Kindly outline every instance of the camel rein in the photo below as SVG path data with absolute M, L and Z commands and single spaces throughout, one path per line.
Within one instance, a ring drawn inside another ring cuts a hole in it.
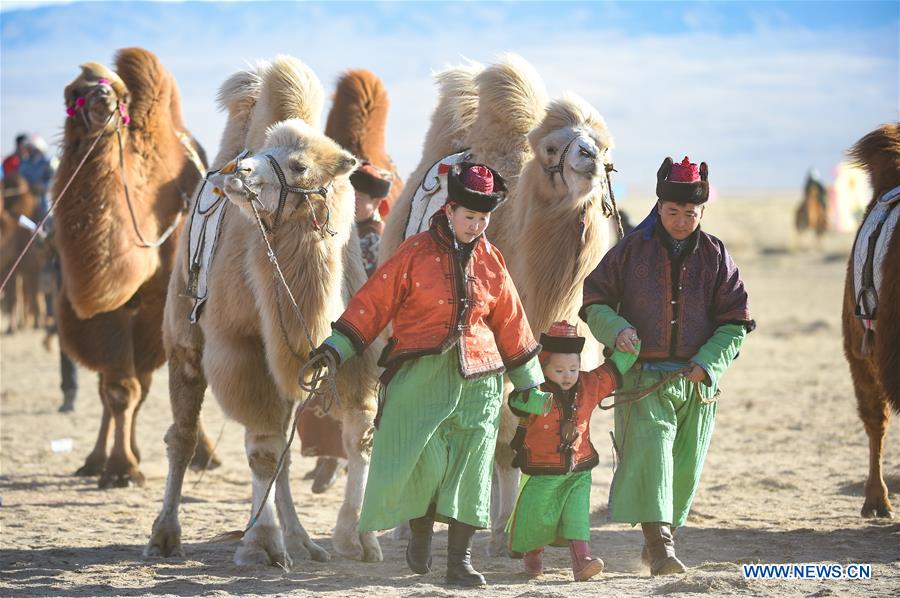
M 122 118 L 116 127 L 116 134 L 118 143 L 120 172 L 127 205 L 134 230 L 139 240 L 138 246 L 145 248 L 157 248 L 164 244 L 176 230 L 189 206 L 189 198 L 182 190 L 181 194 L 184 202 L 183 208 L 179 211 L 171 224 L 156 241 L 150 242 L 146 241 L 141 232 L 130 196 L 124 160 L 124 147 L 120 125 L 125 122 Z M 204 173 L 198 164 L 199 158 L 193 150 L 189 147 L 185 136 L 179 134 L 178 138 L 184 147 L 186 155 L 203 178 Z
M 613 398 L 614 402 L 603 405 L 603 398 L 598 406 L 603 410 L 608 410 L 641 400 L 678 378 L 684 376 L 690 372 L 692 368 L 683 368 L 668 374 L 655 383 L 645 388 L 615 392 L 605 398 Z M 700 397 L 701 402 L 705 404 L 716 402 L 720 394 L 718 388 L 715 394 L 711 399 L 706 399 L 699 393 L 699 389 L 695 389 Z M 700 383 L 692 383 L 696 385 Z
M 30 247 L 38 235 L 40 235 L 43 227 L 52 214 L 54 209 L 63 198 L 80 170 L 83 166 L 101 138 L 103 137 L 105 128 L 116 113 L 114 110 L 109 116 L 100 131 L 94 139 L 87 151 L 60 193 L 52 202 L 47 212 L 40 221 L 12 266 L 0 286 L 0 292 L 3 291 Z
M 258 507 L 244 530 L 227 532 L 214 537 L 210 542 L 238 542 L 256 524 L 275 482 L 280 474 L 296 434 L 299 417 L 310 399 L 321 395 L 324 413 L 330 411 L 334 401 L 340 403 L 335 374 L 338 365 L 330 353 L 326 352 L 304 362 L 298 381 L 300 388 L 307 393 L 307 399 L 299 404 L 295 410 L 288 440 L 280 455 L 273 475 Z M 296 317 L 301 322 L 308 344 L 312 347 L 314 343 L 307 323 L 287 282 L 271 243 L 267 230 L 258 211 L 256 194 L 251 191 L 251 199 L 249 204 L 253 212 L 258 229 L 266 247 L 267 256 L 273 268 L 273 276 L 281 285 L 287 294 Z M 316 190 L 301 190 L 287 185 L 283 174 L 274 159 L 267 155 L 282 185 L 281 196 L 276 221 L 280 216 L 288 190 L 305 194 L 317 192 L 324 196 L 327 191 L 323 188 Z M 301 361 L 305 360 L 293 347 L 289 340 L 282 316 L 278 290 L 276 285 L 276 310 L 278 314 L 282 338 L 294 357 Z M 321 232 L 335 233 L 327 229 L 327 220 Z M 318 222 L 313 215 L 316 230 L 319 230 Z

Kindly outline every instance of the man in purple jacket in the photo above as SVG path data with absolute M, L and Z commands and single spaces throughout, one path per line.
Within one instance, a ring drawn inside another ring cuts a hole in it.
M 721 376 L 737 355 L 746 334 L 754 328 L 743 281 L 723 242 L 699 228 L 709 192 L 707 163 L 694 164 L 686 157 L 679 165 L 666 157 L 657 174 L 657 204 L 645 220 L 611 249 L 585 281 L 582 315 L 596 338 L 610 351 L 615 348 L 638 355 L 638 363 L 624 377 L 620 392 L 637 396 L 650 389 L 655 389 L 642 399 L 625 402 L 615 410 L 615 448 L 619 461 L 610 490 L 609 512 L 611 521 L 641 524 L 645 542 L 643 557 L 653 576 L 685 572 L 685 568 L 675 555 L 672 531 L 685 522 L 697 487 L 714 426 L 716 405 L 713 399 Z

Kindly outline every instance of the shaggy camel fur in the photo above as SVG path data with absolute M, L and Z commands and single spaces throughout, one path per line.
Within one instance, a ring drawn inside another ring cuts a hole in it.
M 900 412 L 900 266 L 900 227 L 896 227 L 887 245 L 883 263 L 873 350 L 867 355 L 862 350 L 864 328 L 862 322 L 854 316 L 856 301 L 854 294 L 854 263 L 851 255 L 846 278 L 842 318 L 845 355 L 849 363 L 860 415 L 869 439 L 869 471 L 865 489 L 865 499 L 861 512 L 862 517 L 893 517 L 892 509 L 882 471 L 883 448 L 891 411 Z M 867 208 L 866 213 L 870 211 L 879 197 L 900 185 L 900 123 L 892 123 L 872 131 L 857 142 L 850 151 L 850 155 L 868 171 L 874 195 Z M 900 206 L 895 206 L 892 210 L 900 210 Z
M 188 323 L 192 302 L 178 295 L 187 287 L 188 241 L 181 244 L 167 302 L 164 331 L 169 358 L 170 386 L 174 423 L 166 436 L 170 468 L 163 504 L 145 553 L 151 555 L 182 554 L 178 510 L 185 469 L 196 441 L 197 419 L 207 382 L 227 415 L 245 426 L 246 451 L 252 475 L 252 513 L 261 513 L 233 557 L 237 564 L 288 564 L 301 558 L 328 560 L 329 554 L 310 539 L 296 514 L 289 482 L 289 455 L 265 503 L 262 499 L 285 445 L 295 401 L 304 398 L 297 377 L 308 353 L 330 333 L 330 322 L 338 317 L 349 298 L 366 280 L 354 227 L 354 193 L 348 178 L 358 161 L 315 128 L 322 104 L 322 88 L 316 75 L 300 61 L 283 55 L 251 72 L 239 73 L 225 82 L 218 98 L 230 114 L 215 166 L 220 168 L 246 148 L 255 152 L 209 179 L 240 209 L 229 209 L 224 216 L 216 257 L 209 270 L 208 299 L 198 325 Z M 344 445 L 349 463 L 347 490 L 333 536 L 333 547 L 343 556 L 359 560 L 382 560 L 380 548 L 374 533 L 359 534 L 357 527 L 365 483 L 375 410 L 375 346 L 341 369 L 337 377 Z M 286 292 L 273 277 L 273 270 L 248 201 L 256 194 L 272 247 L 312 335 L 311 345 L 291 306 Z M 279 225 L 273 220 L 282 187 L 266 155 L 278 161 L 289 185 L 311 188 L 326 187 L 327 195 L 312 194 L 308 200 L 289 192 Z M 334 235 L 314 229 L 313 219 L 327 223 Z
M 29 326 L 40 328 L 46 324 L 46 312 L 44 298 L 40 288 L 40 274 L 47 260 L 47 249 L 36 241 L 28 250 L 17 267 L 4 292 L 2 299 L 2 312 L 7 316 L 7 326 L 6 333 L 10 334 Z M 12 173 L 3 179 L 2 225 L 0 223 L 0 278 L 5 279 L 18 257 L 28 244 L 32 231 L 19 223 L 19 217 L 23 215 L 33 220 L 37 202 L 25 179 L 16 173 Z
M 176 233 L 158 248 L 140 247 L 136 228 L 147 241 L 155 241 L 185 207 L 185 200 L 201 177 L 180 138 L 188 139 L 181 115 L 179 95 L 174 79 L 153 54 L 138 47 L 120 50 L 115 57 L 116 72 L 92 61 L 81 66 L 82 73 L 65 88 L 65 103 L 73 113 L 65 124 L 62 156 L 53 191 L 55 198 L 75 174 L 74 181 L 55 209 L 56 223 L 55 241 L 61 260 L 62 282 L 56 310 L 61 343 L 70 356 L 99 374 L 103 415 L 96 445 L 76 475 L 100 475 L 100 488 L 143 483 L 135 437 L 136 417 L 150 386 L 153 371 L 164 362 L 161 327 L 167 285 L 177 243 Z M 137 226 L 132 224 L 120 170 L 117 130 L 121 132 L 127 182 Z M 198 455 L 198 466 L 206 466 L 212 444 L 204 437 L 203 454 Z M 100 141 L 76 176 L 75 171 L 93 141 Z M 190 140 L 191 152 L 203 153 L 197 143 Z M 107 459 L 108 436 L 113 435 L 113 448 Z
M 510 188 L 508 201 L 493 214 L 487 236 L 505 257 L 535 336 L 557 320 L 578 321 L 582 283 L 609 246 L 609 228 L 602 202 L 608 194 L 606 173 L 612 141 L 603 118 L 588 103 L 571 93 L 548 105 L 540 76 L 520 57 L 511 55 L 471 77 L 477 93 L 477 114 L 463 136 L 463 146 L 471 149 L 473 161 L 485 163 L 502 173 Z M 492 521 L 491 555 L 506 552 L 505 524 L 514 504 L 519 471 L 509 467 L 513 456 L 509 444 L 518 421 L 508 409 L 503 409 L 495 459 L 497 482 Z M 436 111 L 431 128 L 447 129 Z M 462 111 L 471 105 L 469 97 L 464 97 Z M 455 114 L 451 106 L 445 113 Z
M 382 217 L 386 216 L 395 200 L 403 190 L 403 183 L 394 164 L 385 149 L 385 134 L 389 103 L 387 92 L 381 80 L 373 73 L 364 69 L 356 69 L 345 72 L 338 81 L 325 129 L 325 134 L 362 160 L 368 161 L 385 173 L 391 175 L 392 186 L 388 195 L 378 208 Z

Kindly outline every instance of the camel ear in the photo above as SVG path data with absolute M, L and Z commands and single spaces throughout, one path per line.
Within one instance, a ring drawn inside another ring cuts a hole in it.
M 339 155 L 337 160 L 337 164 L 335 172 L 335 176 L 345 175 L 355 170 L 358 164 L 358 160 L 350 153 L 342 150 Z
M 708 180 L 708 167 L 706 162 L 701 162 L 699 169 L 700 178 L 703 182 Z

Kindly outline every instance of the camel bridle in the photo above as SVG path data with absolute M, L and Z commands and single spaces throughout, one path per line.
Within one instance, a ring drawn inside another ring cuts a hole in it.
M 314 230 L 321 232 L 323 239 L 326 233 L 333 236 L 337 233 L 329 227 L 330 219 L 330 210 L 327 204 L 328 189 L 324 187 L 312 188 L 305 188 L 289 185 L 282 169 L 277 160 L 271 154 L 263 154 L 275 173 L 280 185 L 279 199 L 273 221 L 272 231 L 278 228 L 286 202 L 288 193 L 298 193 L 309 206 Z M 326 208 L 326 218 L 324 224 L 320 224 L 313 208 L 309 195 L 321 195 Z
M 86 110 L 83 109 L 89 100 L 103 89 L 109 89 L 116 100 L 116 108 L 111 113 L 118 112 L 121 120 L 126 126 L 130 123 L 130 117 L 127 110 L 127 105 L 125 101 L 119 98 L 109 79 L 102 78 L 89 88 L 85 95 L 77 97 L 73 105 L 67 107 L 66 111 L 69 118 L 73 118 L 76 114 L 80 114 L 86 127 L 90 129 L 91 125 L 86 114 Z M 108 117 L 103 126 L 105 128 L 110 119 Z
M 624 232 L 619 211 L 618 211 L 611 183 L 611 172 L 615 171 L 613 164 L 607 162 L 604 166 L 605 170 L 609 203 L 604 199 L 602 203 L 603 214 L 607 217 L 615 215 L 619 240 L 624 236 Z M 581 133 L 577 133 L 570 139 L 564 147 L 558 162 L 553 166 L 543 168 L 549 176 L 552 184 L 556 174 L 559 174 L 564 185 L 568 186 L 563 175 L 566 157 L 573 143 L 584 135 Z M 583 233 L 588 205 L 583 205 L 580 216 L 580 225 Z M 596 160 L 597 156 L 591 153 L 591 157 Z

